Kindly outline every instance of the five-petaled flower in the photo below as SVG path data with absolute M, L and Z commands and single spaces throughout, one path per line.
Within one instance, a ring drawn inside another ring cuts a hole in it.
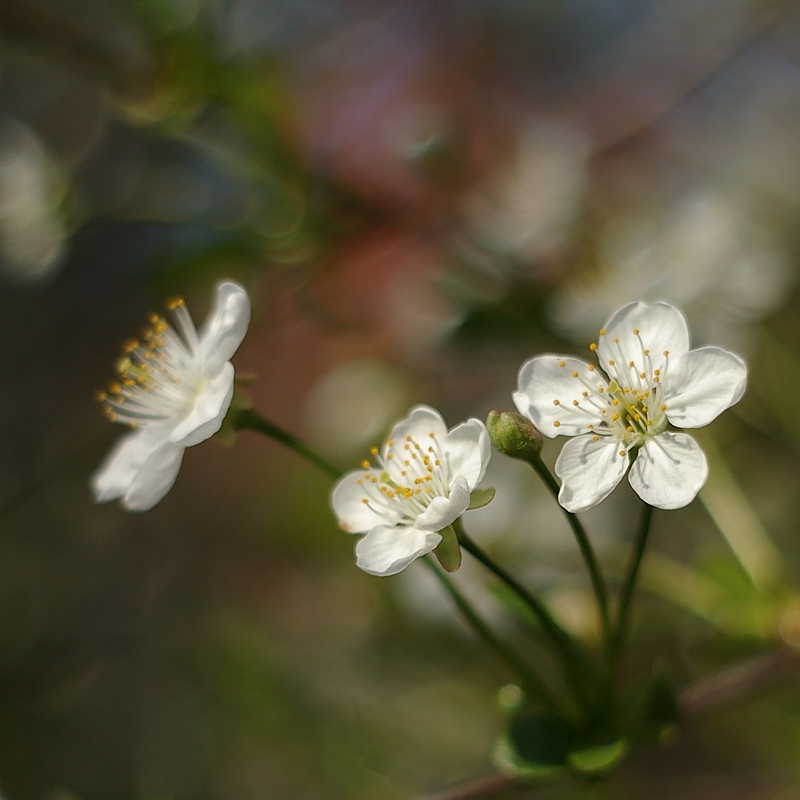
M 361 469 L 346 473 L 332 490 L 331 505 L 340 525 L 345 531 L 364 535 L 356 545 L 357 565 L 366 572 L 382 576 L 396 574 L 417 558 L 434 550 L 442 539 L 441 531 L 447 528 L 469 508 L 471 494 L 483 478 L 491 455 L 490 440 L 484 424 L 476 419 L 470 419 L 448 431 L 442 416 L 432 407 L 420 405 L 413 408 L 406 417 L 395 425 L 383 447 L 371 450 L 375 465 L 365 460 Z
M 218 284 L 213 309 L 198 332 L 182 299 L 171 300 L 167 307 L 174 315 L 174 329 L 161 315 L 151 314 L 149 327 L 140 340 L 130 340 L 123 345 L 123 355 L 117 365 L 118 377 L 98 397 L 108 418 L 134 429 L 118 441 L 90 482 L 97 503 L 119 499 L 128 510 L 143 511 L 151 508 L 162 499 L 176 481 L 185 449 L 209 438 L 219 430 L 231 403 L 234 389 L 234 369 L 230 361 L 245 335 L 250 319 L 250 302 L 246 292 L 238 283 L 227 281 Z
M 617 310 L 600 332 L 598 342 L 589 346 L 596 354 L 601 370 L 583 360 L 568 356 L 542 355 L 522 364 L 513 402 L 548 437 L 563 435 L 575 437 L 565 444 L 554 467 L 562 482 L 558 501 L 570 512 L 580 512 L 597 505 L 613 490 L 630 467 L 628 480 L 635 491 L 649 505 L 670 510 L 690 504 L 706 481 L 708 469 L 704 454 L 692 436 L 667 429 L 671 426 L 693 429 L 706 425 L 743 396 L 747 380 L 747 368 L 741 357 L 718 347 L 690 350 L 687 324 L 681 312 L 669 304 L 634 302 Z

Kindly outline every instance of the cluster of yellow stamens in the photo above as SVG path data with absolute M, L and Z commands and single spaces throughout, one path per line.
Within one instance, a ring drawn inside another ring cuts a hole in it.
M 378 514 L 395 518 L 397 522 L 413 522 L 427 507 L 435 496 L 447 496 L 449 489 L 446 464 L 441 454 L 435 432 L 427 433 L 428 442 L 421 443 L 409 434 L 397 442 L 393 439 L 386 440 L 382 453 L 377 447 L 370 450 L 375 464 L 367 460 L 362 461 L 363 474 L 355 480 L 365 494 L 361 502 L 367 505 Z
M 638 328 L 633 328 L 633 337 L 624 348 L 617 337 L 605 342 L 602 352 L 614 356 L 599 364 L 609 379 L 607 383 L 593 365 L 588 364 L 570 373 L 576 382 L 576 392 L 565 405 L 560 398 L 553 399 L 553 405 L 565 408 L 564 422 L 573 425 L 578 423 L 598 441 L 603 437 L 611 436 L 621 443 L 620 456 L 625 456 L 630 449 L 641 445 L 646 439 L 663 431 L 667 424 L 666 411 L 661 384 L 669 365 L 669 351 L 664 351 L 657 359 L 653 358 L 649 349 L 645 347 Z M 591 352 L 598 353 L 597 342 L 589 345 Z M 561 428 L 562 420 L 554 420 L 554 427 Z M 559 366 L 566 369 L 567 362 L 561 359 Z M 606 337 L 607 331 L 602 329 L 599 336 Z M 633 350 L 637 341 L 638 353 Z
M 107 419 L 133 427 L 178 419 L 191 404 L 205 378 L 197 364 L 196 349 L 199 342 L 197 331 L 182 298 L 176 298 L 167 302 L 166 308 L 174 314 L 177 330 L 173 329 L 164 317 L 152 312 L 148 318 L 149 325 L 138 339 L 127 339 L 122 346 L 122 354 L 115 365 L 117 377 L 95 395 Z

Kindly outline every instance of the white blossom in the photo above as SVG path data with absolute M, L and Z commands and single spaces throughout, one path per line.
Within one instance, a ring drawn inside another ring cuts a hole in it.
M 688 327 L 681 312 L 669 304 L 633 302 L 615 312 L 600 333 L 598 343 L 589 346 L 597 355 L 600 368 L 572 356 L 542 355 L 522 364 L 514 401 L 520 412 L 528 417 L 546 437 L 574 436 L 563 448 L 554 467 L 562 482 L 558 499 L 563 507 L 572 512 L 584 511 L 600 503 L 629 471 L 629 482 L 637 494 L 650 505 L 668 510 L 689 504 L 706 481 L 708 469 L 704 454 L 692 437 L 669 427 L 702 428 L 741 398 L 746 387 L 747 367 L 740 357 L 716 346 L 690 350 Z
M 468 509 L 472 492 L 483 478 L 491 455 L 490 439 L 484 424 L 476 419 L 470 419 L 448 431 L 442 416 L 432 407 L 420 405 L 413 408 L 406 417 L 395 425 L 383 446 L 372 450 L 374 462 L 364 461 L 361 469 L 346 473 L 332 490 L 331 505 L 341 528 L 348 532 L 364 535 L 356 545 L 357 565 L 365 571 L 380 576 L 396 574 L 417 558 L 434 550 L 442 539 L 440 531 L 448 527 Z
M 167 306 L 174 316 L 174 329 L 162 315 L 151 314 L 149 327 L 140 340 L 130 340 L 123 345 L 123 355 L 117 366 L 118 378 L 97 396 L 108 419 L 131 427 L 132 431 L 120 439 L 90 481 L 96 503 L 119 499 L 128 510 L 141 511 L 150 509 L 164 497 L 176 480 L 185 449 L 206 440 L 219 430 L 231 403 L 234 387 L 234 369 L 230 361 L 245 335 L 250 319 L 250 303 L 246 291 L 237 283 L 226 281 L 217 285 L 214 307 L 198 331 L 182 299 L 171 300 Z

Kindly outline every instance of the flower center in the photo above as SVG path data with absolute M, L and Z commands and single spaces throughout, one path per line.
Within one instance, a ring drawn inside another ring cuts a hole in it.
M 633 337 L 623 345 L 616 337 L 607 342 L 606 352 L 612 356 L 599 365 L 610 379 L 607 384 L 593 365 L 587 363 L 586 368 L 572 372 L 579 395 L 564 405 L 559 397 L 553 400 L 554 405 L 564 407 L 565 415 L 572 422 L 580 422 L 597 442 L 602 437 L 612 437 L 621 444 L 620 456 L 627 455 L 628 449 L 640 447 L 646 440 L 663 432 L 667 426 L 666 405 L 663 401 L 662 381 L 667 375 L 669 363 L 669 351 L 663 351 L 657 358 L 644 346 L 639 329 L 632 329 Z M 597 355 L 598 346 L 593 342 L 589 348 Z M 562 359 L 558 365 L 565 369 L 567 365 Z M 554 427 L 561 427 L 561 421 L 554 421 Z M 606 338 L 607 332 L 601 329 L 600 336 Z
M 167 302 L 167 308 L 173 313 L 177 331 L 160 314 L 152 313 L 149 317 L 149 326 L 143 332 L 140 340 L 135 339 L 127 340 L 122 347 L 122 355 L 116 365 L 117 377 L 108 384 L 107 389 L 96 394 L 96 398 L 102 405 L 103 413 L 111 420 L 134 428 L 179 421 L 190 411 L 207 382 L 199 363 L 197 352 L 199 341 L 197 331 L 183 300 L 178 298 Z
M 381 453 L 377 447 L 370 451 L 376 465 L 367 460 L 361 462 L 365 474 L 356 480 L 364 494 L 362 501 L 378 514 L 389 518 L 399 524 L 412 524 L 437 496 L 449 496 L 449 484 L 446 460 L 442 455 L 435 433 L 430 432 L 422 443 L 409 435 L 397 443 L 394 439 L 387 440 Z

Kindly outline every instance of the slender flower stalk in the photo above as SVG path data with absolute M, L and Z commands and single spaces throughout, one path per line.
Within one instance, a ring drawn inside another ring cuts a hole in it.
M 459 519 L 454 525 L 461 546 L 517 595 L 538 621 L 547 636 L 554 646 L 565 668 L 565 674 L 575 695 L 575 699 L 583 704 L 588 713 L 592 713 L 594 706 L 594 700 L 587 691 L 585 680 L 589 663 L 573 638 L 557 622 L 543 603 L 508 572 L 485 553 L 465 532 Z
M 560 506 L 576 538 L 580 551 L 589 574 L 601 624 L 601 631 L 606 647 L 610 649 L 613 638 L 611 622 L 608 607 L 608 596 L 606 584 L 586 530 L 578 517 L 564 507 Z M 540 456 L 530 461 L 554 497 L 558 497 L 560 486 Z
M 654 508 L 644 502 L 639 525 L 636 532 L 632 549 L 620 593 L 619 603 L 616 626 L 610 649 L 610 665 L 611 679 L 613 680 L 619 663 L 627 631 L 630 608 L 637 580 L 650 532 Z
M 521 681 L 526 691 L 537 698 L 547 709 L 561 716 L 569 716 L 549 688 L 529 667 L 514 650 L 495 635 L 448 576 L 436 564 L 430 556 L 425 556 L 423 560 L 451 598 L 466 621 L 483 641 L 500 656 Z
M 245 409 L 237 411 L 231 422 L 237 430 L 249 429 L 262 434 L 286 446 L 334 478 L 340 478 L 343 472 L 305 444 L 302 440 L 286 431 L 282 428 L 263 417 L 252 409 Z

